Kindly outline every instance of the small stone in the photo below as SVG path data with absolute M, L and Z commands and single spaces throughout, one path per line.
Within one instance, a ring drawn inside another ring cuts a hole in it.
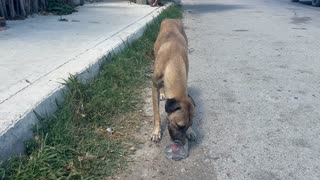
M 230 179 L 230 173 L 226 173 L 226 174 Z
M 213 160 L 215 160 L 215 161 L 219 159 L 221 157 L 214 157 Z
M 35 135 L 34 139 L 37 141 L 41 138 L 37 135 Z
M 57 21 L 62 21 L 67 22 L 68 20 L 68 19 L 60 17 L 61 18 Z
M 298 99 L 298 97 L 294 97 L 294 99 Z
M 134 151 L 137 149 L 135 147 L 131 147 L 130 149 L 129 147 L 129 150 Z
M 96 156 L 88 152 L 86 152 L 85 157 L 87 159 L 92 159 L 96 158 Z
M 110 127 L 106 129 L 108 131 L 106 132 L 113 133 L 113 129 Z
M 182 173 L 186 172 L 186 170 L 187 169 L 183 168 L 181 170 Z
M 80 162 L 84 160 L 84 157 L 82 156 L 78 156 L 78 161 Z

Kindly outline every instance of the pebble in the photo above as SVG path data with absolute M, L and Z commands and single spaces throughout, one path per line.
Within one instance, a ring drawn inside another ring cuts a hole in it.
M 186 172 L 186 170 L 187 169 L 183 168 L 181 170 L 182 173 Z
M 106 129 L 108 131 L 106 132 L 112 133 L 113 131 L 111 127 L 110 127 Z

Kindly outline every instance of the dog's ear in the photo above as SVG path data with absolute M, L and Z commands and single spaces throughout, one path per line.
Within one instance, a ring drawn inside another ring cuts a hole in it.
M 165 110 L 167 113 L 171 113 L 181 108 L 180 105 L 180 104 L 176 99 L 172 98 L 173 99 L 167 99 L 166 102 L 165 106 Z
M 194 106 L 195 108 L 196 106 L 195 101 L 194 100 L 190 95 L 189 93 L 188 96 L 191 100 Z

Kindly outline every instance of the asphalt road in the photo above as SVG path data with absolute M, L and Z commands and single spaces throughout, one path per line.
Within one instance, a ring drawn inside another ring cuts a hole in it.
M 242 180 L 316 180 L 320 179 L 320 115 L 319 111 L 320 103 L 320 8 L 315 8 L 305 4 L 292 3 L 287 0 L 184 0 L 183 4 L 185 9 L 184 22 L 189 42 L 189 53 L 190 63 L 189 84 L 190 92 L 197 104 L 196 115 L 194 119 L 199 138 L 198 142 L 192 144 L 189 157 L 183 161 L 177 162 L 166 160 L 163 154 L 163 148 L 168 142 L 168 135 L 164 135 L 162 143 L 158 146 L 145 147 L 137 151 L 136 159 L 137 163 L 132 169 L 127 179 L 216 179 L 223 180 L 227 179 Z M 151 99 L 149 95 L 147 99 L 147 110 L 152 118 Z M 151 132 L 153 126 L 149 125 L 147 132 Z M 149 133 L 144 135 L 149 138 Z
M 218 179 L 250 179 L 254 180 L 285 179 L 320 179 L 320 116 L 319 112 L 320 100 L 320 8 L 311 7 L 305 4 L 292 3 L 288 0 L 186 0 L 185 4 L 185 23 L 190 44 L 190 85 L 191 91 L 200 107 L 200 123 L 201 145 L 209 149 L 209 158 L 213 160 L 212 171 L 216 173 Z

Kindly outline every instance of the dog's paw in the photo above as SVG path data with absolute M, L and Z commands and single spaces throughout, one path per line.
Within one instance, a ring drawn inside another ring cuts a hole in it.
M 159 99 L 160 101 L 164 101 L 166 98 L 165 99 L 165 94 L 164 93 L 160 93 L 160 98 Z
M 161 131 L 159 130 L 154 130 L 151 136 L 151 141 L 155 143 L 159 143 L 161 139 Z
M 197 139 L 197 135 L 192 128 L 191 126 L 190 129 L 189 127 L 186 133 L 187 138 L 191 141 L 196 141 Z

